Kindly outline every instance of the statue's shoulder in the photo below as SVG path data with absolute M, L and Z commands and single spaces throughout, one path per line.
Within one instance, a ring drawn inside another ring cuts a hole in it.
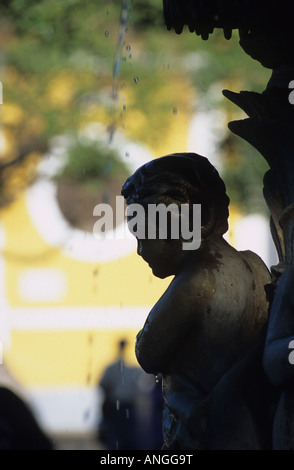
M 239 252 L 247 269 L 253 274 L 259 273 L 257 274 L 259 274 L 263 277 L 265 281 L 271 282 L 271 277 L 270 272 L 268 268 L 260 256 L 250 250 L 245 250 L 247 251 L 241 251 Z

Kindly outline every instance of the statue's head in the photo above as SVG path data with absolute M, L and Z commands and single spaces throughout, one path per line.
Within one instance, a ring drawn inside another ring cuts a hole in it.
M 179 205 L 182 204 L 201 204 L 202 212 L 202 236 L 204 237 L 213 232 L 222 236 L 228 229 L 229 199 L 226 193 L 225 184 L 212 164 L 204 157 L 194 153 L 176 153 L 155 159 L 143 165 L 131 176 L 127 180 L 123 186 L 122 192 L 127 204 L 137 203 L 141 204 L 145 207 L 149 204 L 153 203 L 157 204 L 162 203 L 168 205 L 174 203 Z
M 122 193 L 128 206 L 138 204 L 146 210 L 150 204 L 157 205 L 162 204 L 166 206 L 175 205 L 179 207 L 183 205 L 189 206 L 189 210 L 193 215 L 193 205 L 201 204 L 201 240 L 207 238 L 212 235 L 221 236 L 228 230 L 229 201 L 224 184 L 217 171 L 205 157 L 192 153 L 176 153 L 152 160 L 142 166 L 131 176 L 127 180 L 123 186 Z M 159 256 L 166 258 L 179 252 L 177 240 L 161 240 L 156 242 L 153 240 L 138 237 L 138 252 L 148 263 L 152 252 L 154 256 L 153 264 L 158 262 Z M 151 245 L 148 255 L 144 256 L 144 252 Z M 160 277 L 166 277 L 155 273 Z

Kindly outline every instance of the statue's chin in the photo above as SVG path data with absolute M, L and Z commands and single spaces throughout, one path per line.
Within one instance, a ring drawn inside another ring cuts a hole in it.
M 154 276 L 158 278 L 163 279 L 172 275 L 171 273 L 167 273 L 166 271 L 161 268 L 156 266 L 152 266 L 149 264 L 148 264 L 151 269 Z

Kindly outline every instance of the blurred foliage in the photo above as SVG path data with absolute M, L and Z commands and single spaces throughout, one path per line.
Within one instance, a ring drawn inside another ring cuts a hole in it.
M 235 135 L 230 135 L 222 144 L 221 151 L 224 152 L 224 167 L 222 173 L 222 177 L 225 181 L 227 192 L 232 203 L 245 214 L 256 213 L 262 213 L 269 214 L 263 195 L 263 177 L 269 167 L 266 162 L 255 149 L 246 142 L 238 139 Z
M 270 72 L 248 57 L 239 46 L 236 32 L 230 41 L 225 40 L 221 31 L 216 30 L 207 42 L 185 29 L 181 35 L 166 30 L 163 19 L 161 0 L 130 0 L 129 22 L 122 44 L 118 43 L 122 2 L 118 0 L 44 0 L 37 2 L 30 0 L 6 0 L 0 4 L 0 78 L 2 82 L 4 103 L 1 108 L 0 185 L 0 198 L 4 201 L 11 200 L 13 194 L 31 182 L 38 159 L 48 151 L 51 138 L 57 135 L 77 135 L 79 131 L 92 122 L 103 122 L 107 127 L 122 131 L 126 137 L 147 145 L 157 154 L 171 137 L 169 131 L 177 108 L 178 119 L 195 114 L 200 109 L 221 108 L 229 120 L 241 116 L 234 106 L 222 97 L 221 88 L 227 88 L 237 91 L 243 89 L 261 91 L 265 88 Z M 251 184 L 260 189 L 264 166 L 263 158 L 255 155 L 238 139 L 234 139 L 234 159 L 224 141 L 220 149 L 223 155 L 225 180 L 233 202 L 243 202 L 244 210 L 253 210 L 252 202 L 248 198 L 252 191 Z M 81 171 L 80 178 L 87 179 L 92 172 L 83 172 L 85 161 L 93 150 L 77 148 L 76 162 L 81 161 L 77 173 Z M 113 91 L 116 86 L 120 99 L 114 99 Z M 115 58 L 121 46 L 121 59 Z
M 137 30 L 145 30 L 145 28 L 152 28 L 153 32 L 154 29 L 159 27 L 162 28 L 164 24 L 163 11 L 162 6 L 162 2 L 157 0 L 151 0 L 147 1 L 141 0 L 133 0 L 132 4 L 133 16 L 133 24 Z

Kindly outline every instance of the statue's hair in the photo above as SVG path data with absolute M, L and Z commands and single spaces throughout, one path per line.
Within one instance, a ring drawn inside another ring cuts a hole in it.
M 124 196 L 127 204 L 138 203 L 145 206 L 149 203 L 163 203 L 167 205 L 174 203 L 179 204 L 201 204 L 203 233 L 207 235 L 213 232 L 222 235 L 228 230 L 229 199 L 226 193 L 225 184 L 212 164 L 204 157 L 194 153 L 176 153 L 155 159 L 145 164 L 135 171 L 133 175 L 129 177 L 123 186 L 121 194 Z

